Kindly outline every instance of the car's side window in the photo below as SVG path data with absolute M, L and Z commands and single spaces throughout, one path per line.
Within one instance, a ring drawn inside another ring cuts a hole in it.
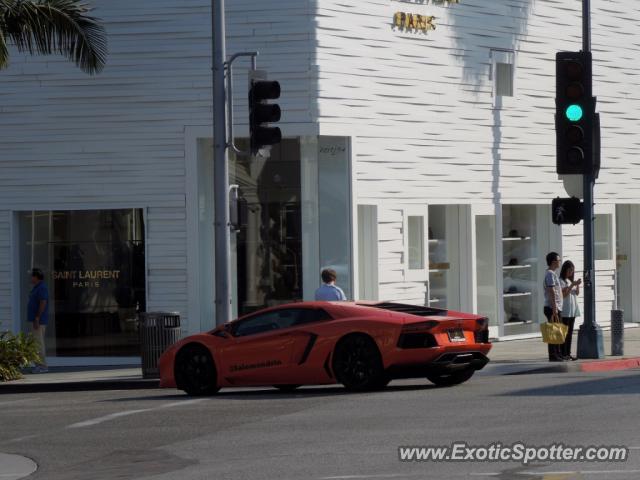
M 233 328 L 233 333 L 235 337 L 252 335 L 309 323 L 318 321 L 327 320 L 331 318 L 327 312 L 321 309 L 313 309 L 292 308 L 273 311 L 251 317 L 241 321 Z
M 279 329 L 278 318 L 277 312 L 269 312 L 264 314 L 258 315 L 245 320 L 240 321 L 233 330 L 234 336 L 244 336 L 253 335 L 273 330 Z
M 299 309 L 298 317 L 295 325 L 300 325 L 320 321 L 326 320 L 330 320 L 331 316 L 324 310 L 320 309 Z

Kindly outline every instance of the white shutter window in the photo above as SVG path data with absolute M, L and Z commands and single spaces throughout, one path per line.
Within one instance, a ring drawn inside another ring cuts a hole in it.
M 511 64 L 497 62 L 496 67 L 496 77 L 495 88 L 496 96 L 506 96 L 510 97 L 513 96 L 513 65 Z
M 491 50 L 491 79 L 493 82 L 493 94 L 494 100 L 503 97 L 513 97 L 515 93 L 515 87 L 514 83 L 515 73 L 515 56 L 513 51 L 499 50 Z

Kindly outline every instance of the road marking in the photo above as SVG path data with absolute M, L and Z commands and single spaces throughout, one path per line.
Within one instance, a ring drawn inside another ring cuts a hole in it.
M 109 421 L 114 419 L 145 412 L 154 410 L 150 408 L 146 409 L 131 410 L 119 412 L 76 423 L 70 425 L 66 427 L 71 429 L 76 428 L 81 428 L 95 425 Z
M 353 475 L 335 476 L 321 477 L 321 480 L 350 480 L 359 479 L 382 478 L 380 479 L 389 478 L 394 478 L 414 476 L 424 476 L 424 473 L 399 473 L 395 474 L 386 474 L 364 475 Z
M 15 404 L 23 404 L 29 402 L 31 402 L 42 399 L 39 397 L 35 398 L 25 399 L 10 401 L 0 402 L 0 407 Z
M 41 436 L 41 434 L 30 434 L 32 435 L 28 435 L 20 437 L 19 437 L 2 442 L 3 443 L 15 443 L 35 438 Z
M 205 401 L 207 399 L 194 399 L 192 400 L 188 400 L 164 404 L 157 407 L 142 409 L 128 410 L 107 415 L 68 425 L 66 428 L 72 429 L 89 427 L 123 417 L 157 410 L 177 407 L 191 405 Z
M 590 475 L 613 474 L 619 474 L 640 473 L 640 470 L 579 470 L 577 471 L 562 471 L 540 472 L 525 471 L 521 472 L 517 472 L 518 475 L 532 475 L 544 477 L 547 475 Z

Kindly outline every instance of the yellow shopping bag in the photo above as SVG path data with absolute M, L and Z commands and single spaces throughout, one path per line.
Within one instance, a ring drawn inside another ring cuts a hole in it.
M 551 320 L 540 325 L 543 341 L 545 343 L 555 345 L 564 344 L 568 331 L 568 326 L 562 323 L 556 314 Z

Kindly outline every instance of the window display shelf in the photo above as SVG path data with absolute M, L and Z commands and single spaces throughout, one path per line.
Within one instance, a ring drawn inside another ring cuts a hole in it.
M 506 293 L 506 292 L 503 294 L 504 298 L 511 298 L 518 297 L 529 296 L 533 293 L 529 292 L 520 292 Z
M 534 322 L 531 320 L 524 320 L 522 321 L 515 321 L 513 322 L 505 321 L 505 327 L 507 326 L 511 326 L 526 325 L 531 324 Z
M 531 265 L 529 264 L 525 264 L 527 265 L 504 265 L 503 268 L 505 270 L 515 270 L 531 268 Z

